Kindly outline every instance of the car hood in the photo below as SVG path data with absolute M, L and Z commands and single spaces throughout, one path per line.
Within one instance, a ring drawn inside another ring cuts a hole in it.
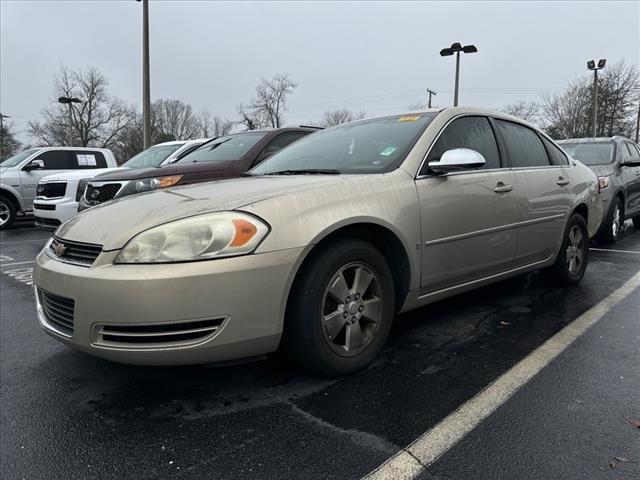
M 104 250 L 114 250 L 122 248 L 128 240 L 137 234 L 152 227 L 182 218 L 211 212 L 236 209 L 271 198 L 316 188 L 320 188 L 356 177 L 352 175 L 346 176 L 335 175 L 325 176 L 302 175 L 298 176 L 269 176 L 247 177 L 173 187 L 121 198 L 83 211 L 66 222 L 57 230 L 56 236 L 67 240 L 102 245 Z
M 100 169 L 87 169 L 68 171 L 46 176 L 41 179 L 40 182 L 66 181 L 70 181 L 86 179 L 90 179 L 94 177 L 99 174 L 110 171 L 115 170 L 115 168 L 102 168 Z
M 587 165 L 587 167 L 593 171 L 597 176 L 609 176 L 614 174 L 615 173 L 612 162 L 611 164 L 597 165 Z
M 175 163 L 167 165 L 154 167 L 132 168 L 122 171 L 109 172 L 101 175 L 95 180 L 104 181 L 118 181 L 135 180 L 163 176 L 209 172 L 211 172 L 213 178 L 216 172 L 222 172 L 228 170 L 234 161 L 219 161 L 217 162 L 205 162 Z

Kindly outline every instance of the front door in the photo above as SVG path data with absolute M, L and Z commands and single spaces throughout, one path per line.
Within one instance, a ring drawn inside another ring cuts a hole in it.
M 513 173 L 503 167 L 493 130 L 487 118 L 480 116 L 462 116 L 447 125 L 429 153 L 416 182 L 421 216 L 422 244 L 422 294 L 433 292 L 503 272 L 511 268 L 516 249 L 516 227 L 519 220 L 514 188 Z M 487 163 L 481 169 L 438 175 L 432 174 L 428 168 L 428 162 L 438 160 L 445 151 L 457 148 L 468 148 L 481 153 Z

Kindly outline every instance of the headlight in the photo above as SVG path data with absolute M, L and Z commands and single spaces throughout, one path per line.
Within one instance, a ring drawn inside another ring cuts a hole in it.
M 91 179 L 92 178 L 87 178 L 79 180 L 76 193 L 75 201 L 79 203 L 80 199 L 84 196 L 84 193 L 88 184 Z
M 183 177 L 183 175 L 172 175 L 170 176 L 154 177 L 131 181 L 128 184 L 118 196 L 120 197 L 143 192 L 172 186 L 178 183 Z
M 217 212 L 215 213 L 199 215 L 171 222 L 145 231 L 132 238 L 120 252 L 116 258 L 114 263 L 161 263 L 193 261 L 249 254 L 253 251 L 266 236 L 269 230 L 267 224 L 255 217 L 241 212 Z
M 599 191 L 601 191 L 609 187 L 610 183 L 610 181 L 608 177 L 598 177 Z

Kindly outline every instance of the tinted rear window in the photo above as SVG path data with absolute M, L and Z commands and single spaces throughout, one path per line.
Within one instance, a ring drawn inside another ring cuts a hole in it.
M 543 144 L 537 133 L 532 129 L 516 123 L 500 120 L 496 120 L 496 124 L 505 144 L 510 165 L 514 168 L 520 168 L 544 166 L 549 166 L 550 162 Z

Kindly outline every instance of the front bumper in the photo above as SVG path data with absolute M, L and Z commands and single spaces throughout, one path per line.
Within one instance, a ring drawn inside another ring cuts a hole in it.
M 39 226 L 46 229 L 48 225 L 53 225 L 53 221 L 57 221 L 58 225 L 66 221 L 78 213 L 78 204 L 75 200 L 67 199 L 48 200 L 42 199 L 36 199 L 34 203 L 33 213 L 36 218 L 36 223 Z M 52 210 L 46 210 L 38 208 L 39 205 L 48 206 Z M 43 219 L 46 221 L 43 222 L 38 222 L 38 219 Z
M 90 268 L 63 263 L 42 252 L 37 256 L 33 279 L 37 290 L 73 300 L 73 332 L 65 335 L 49 321 L 37 293 L 38 318 L 45 331 L 57 339 L 81 351 L 107 359 L 125 363 L 155 365 L 201 364 L 232 360 L 266 354 L 275 350 L 280 342 L 287 295 L 297 263 L 303 252 L 302 248 L 216 260 L 174 264 L 140 265 L 116 265 L 112 263 L 118 251 L 102 252 Z M 173 342 L 150 345 L 117 344 L 102 341 L 99 332 L 107 328 L 159 326 L 174 325 L 178 322 L 201 322 L 209 319 L 221 319 L 220 328 L 202 340 L 188 343 Z

